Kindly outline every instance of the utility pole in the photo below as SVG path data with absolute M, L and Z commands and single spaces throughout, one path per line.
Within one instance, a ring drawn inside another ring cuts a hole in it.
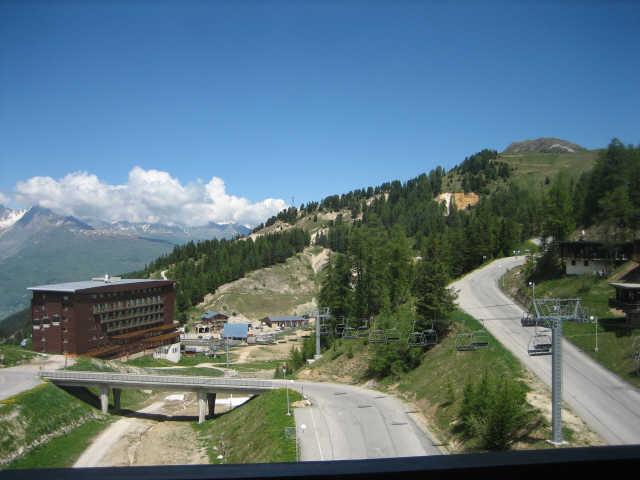
M 532 304 L 536 303 L 535 302 L 535 283 L 534 281 L 530 281 L 528 285 L 532 287 Z
M 227 337 L 225 342 L 226 360 L 226 366 L 228 369 L 229 365 L 229 337 Z
M 592 316 L 591 315 L 590 320 L 595 323 L 595 351 L 597 354 L 598 350 L 598 320 L 597 316 Z

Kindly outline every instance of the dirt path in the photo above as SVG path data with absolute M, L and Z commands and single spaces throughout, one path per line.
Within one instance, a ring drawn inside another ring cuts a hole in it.
M 99 435 L 75 463 L 74 467 L 117 466 L 152 465 L 195 464 L 209 463 L 208 456 L 198 443 L 195 432 L 192 427 L 193 419 L 184 419 L 184 416 L 194 417 L 196 413 L 196 403 L 194 394 L 163 396 L 162 400 L 157 401 L 137 413 L 151 415 L 147 417 L 124 417 L 114 423 Z M 167 415 L 165 417 L 152 417 L 153 414 Z
M 325 266 L 329 259 L 330 254 L 330 250 L 326 248 L 323 248 L 322 251 L 317 254 L 311 256 L 311 265 L 314 271 L 314 273 L 318 273 Z

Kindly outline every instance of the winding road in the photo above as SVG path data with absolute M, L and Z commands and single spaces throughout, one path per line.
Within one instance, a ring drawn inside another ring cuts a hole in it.
M 563 345 L 563 399 L 606 443 L 613 445 L 640 443 L 640 391 L 594 361 L 565 339 Z M 523 264 L 526 259 L 522 256 L 499 259 L 451 284 L 458 293 L 458 303 L 463 310 L 483 322 L 486 329 L 548 386 L 551 382 L 551 356 L 530 357 L 526 350 L 533 331 L 520 326 L 523 309 L 501 291 L 498 285 L 499 279 L 507 270 Z
M 294 382 L 293 387 L 311 399 L 313 405 L 294 410 L 301 447 L 301 461 L 359 459 L 437 455 L 442 453 L 434 444 L 430 437 L 419 428 L 409 407 L 396 397 L 361 387 L 328 383 L 308 382 Z
M 50 355 L 39 355 L 27 363 L 21 365 L 4 368 L 0 368 L 0 400 L 16 395 L 22 392 L 33 388 L 42 383 L 42 379 L 38 376 L 41 370 L 56 370 L 75 363 L 74 358 L 69 358 L 65 361 L 64 355 Z

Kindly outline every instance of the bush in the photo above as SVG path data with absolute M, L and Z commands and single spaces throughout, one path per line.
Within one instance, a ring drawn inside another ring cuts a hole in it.
M 366 376 L 373 378 L 383 378 L 391 375 L 396 377 L 417 367 L 420 363 L 422 352 L 417 349 L 409 349 L 406 345 L 402 344 L 389 344 L 377 345 L 369 362 Z
M 485 373 L 478 382 L 470 382 L 465 386 L 462 403 L 459 414 L 461 432 L 467 439 L 476 438 L 481 449 L 492 450 L 506 450 L 523 434 L 534 427 L 535 411 L 526 403 L 526 387 L 519 382 L 506 378 L 501 378 Z

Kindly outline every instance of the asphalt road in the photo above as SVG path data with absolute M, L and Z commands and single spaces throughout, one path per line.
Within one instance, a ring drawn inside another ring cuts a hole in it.
M 640 391 L 599 365 L 564 339 L 563 344 L 563 399 L 607 444 L 640 444 Z M 521 327 L 520 320 L 523 310 L 499 289 L 498 280 L 506 271 L 524 262 L 524 256 L 499 259 L 455 282 L 451 286 L 459 292 L 458 303 L 462 309 L 484 323 L 485 327 L 525 365 L 547 385 L 551 385 L 551 356 L 530 357 L 527 348 L 533 329 Z
M 64 367 L 65 360 L 63 355 L 48 355 L 45 357 L 36 357 L 30 363 L 6 368 L 0 368 L 0 400 L 7 398 L 32 388 L 41 383 L 41 380 L 38 375 L 40 370 L 56 370 Z M 75 361 L 69 357 L 67 365 L 72 365 Z
M 293 409 L 295 416 L 301 447 L 301 460 L 335 460 L 436 455 L 442 453 L 414 421 L 408 406 L 397 398 L 375 391 L 359 387 L 327 383 L 305 382 L 294 382 L 294 388 L 310 398 L 313 406 Z

